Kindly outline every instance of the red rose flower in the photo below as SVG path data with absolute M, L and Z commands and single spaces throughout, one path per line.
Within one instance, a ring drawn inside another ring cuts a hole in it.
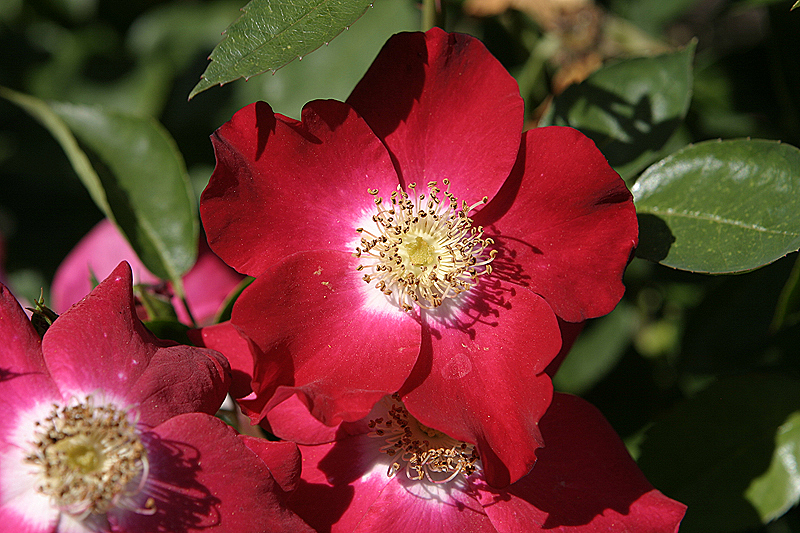
M 474 446 L 453 439 L 419 423 L 395 397 L 381 400 L 366 419 L 329 428 L 313 418 L 299 401 L 292 397 L 267 415 L 277 434 L 299 441 L 303 459 L 302 482 L 288 504 L 316 530 L 337 533 L 387 533 L 413 531 L 437 532 L 528 533 L 543 531 L 563 533 L 595 533 L 613 531 L 634 531 L 638 533 L 675 533 L 687 507 L 657 492 L 647 481 L 612 428 L 592 405 L 574 396 L 556 393 L 551 406 L 538 425 L 546 442 L 532 471 L 505 489 L 493 489 L 484 480 L 480 459 L 474 454 Z
M 284 506 L 285 493 L 295 488 L 299 457 L 295 445 L 240 436 L 213 415 L 228 390 L 228 364 L 221 355 L 211 350 L 177 345 L 154 338 L 135 317 L 129 265 L 122 263 L 92 293 L 57 319 L 41 340 L 12 294 L 0 284 L 0 512 L 0 531 L 35 533 L 166 531 L 180 533 L 203 530 L 225 532 L 310 531 L 309 527 Z
M 563 344 L 558 320 L 576 322 L 611 312 L 625 290 L 620 279 L 638 237 L 633 201 L 623 182 L 588 138 L 570 128 L 541 128 L 522 133 L 523 105 L 516 82 L 476 39 L 435 29 L 425 33 L 401 34 L 391 38 L 346 103 L 317 100 L 306 105 L 300 122 L 273 113 L 265 102 L 242 109 L 212 136 L 218 164 L 201 200 L 201 214 L 212 249 L 233 268 L 257 278 L 235 304 L 231 322 L 252 341 L 255 354 L 252 385 L 261 416 L 288 397 L 297 393 L 317 418 L 330 426 L 364 417 L 380 397 L 399 391 L 409 412 L 426 425 L 478 446 L 487 481 L 501 487 L 522 477 L 533 465 L 542 442 L 536 424 L 551 401 L 552 385 L 544 372 Z

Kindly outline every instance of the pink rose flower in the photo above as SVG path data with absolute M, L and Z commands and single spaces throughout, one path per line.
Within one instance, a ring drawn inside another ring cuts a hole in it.
M 56 271 L 51 289 L 52 307 L 57 313 L 62 313 L 90 292 L 93 286 L 92 279 L 104 279 L 123 259 L 129 263 L 133 271 L 134 284 L 142 284 L 150 286 L 156 291 L 165 293 L 170 296 L 179 320 L 190 326 L 191 320 L 182 302 L 173 296 L 168 283 L 149 272 L 137 256 L 128 242 L 111 221 L 104 219 L 95 226 L 71 251 Z M 224 263 L 209 249 L 205 240 L 201 239 L 196 264 L 183 276 L 184 290 L 192 315 L 199 324 L 209 324 L 230 293 L 236 288 L 243 278 Z
M 224 358 L 213 350 L 183 346 L 155 338 L 135 316 L 130 266 L 123 262 L 90 294 L 58 318 L 41 339 L 8 289 L 0 284 L 0 513 L 0 531 L 33 533 L 98 532 L 165 532 L 218 531 L 222 532 L 311 531 L 306 525 L 284 505 L 285 495 L 296 487 L 299 458 L 295 445 L 239 436 L 214 415 L 229 387 L 229 368 Z
M 687 507 L 663 495 L 649 484 L 608 422 L 594 407 L 578 397 L 556 392 L 551 406 L 538 424 L 546 444 L 538 453 L 540 457 L 531 472 L 506 488 L 496 489 L 487 484 L 475 447 L 434 430 L 418 422 L 395 396 L 383 398 L 365 419 L 331 428 L 314 419 L 296 397 L 286 401 L 268 414 L 271 426 L 278 435 L 298 441 L 303 458 L 302 481 L 289 506 L 318 531 L 334 533 L 401 533 L 406 531 L 492 533 L 596 533 L 614 531 L 629 531 L 639 533 L 676 533 Z

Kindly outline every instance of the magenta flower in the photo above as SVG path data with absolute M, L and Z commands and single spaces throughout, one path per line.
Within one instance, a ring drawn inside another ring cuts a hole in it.
M 346 103 L 317 100 L 306 105 L 300 122 L 276 114 L 263 101 L 242 109 L 212 137 L 218 163 L 200 205 L 211 248 L 233 268 L 257 278 L 235 304 L 231 323 L 254 343 L 253 389 L 262 409 L 260 416 L 296 393 L 318 419 L 330 425 L 362 418 L 382 396 L 399 391 L 408 410 L 423 423 L 478 446 L 487 481 L 501 487 L 524 476 L 535 462 L 541 440 L 536 424 L 551 401 L 552 385 L 544 370 L 562 348 L 559 321 L 578 322 L 610 312 L 623 295 L 622 274 L 637 240 L 638 230 L 632 199 L 623 182 L 589 139 L 571 128 L 541 128 L 522 133 L 523 105 L 516 82 L 476 39 L 435 29 L 425 33 L 399 34 L 390 39 Z
M 123 259 L 132 266 L 134 283 L 150 286 L 154 291 L 167 293 L 171 298 L 179 320 L 187 325 L 192 323 L 183 303 L 173 295 L 167 282 L 158 278 L 144 266 L 127 241 L 111 221 L 104 219 L 95 226 L 71 251 L 56 271 L 51 289 L 53 308 L 57 313 L 62 313 L 90 292 L 93 286 L 93 279 L 104 279 Z M 244 278 L 224 263 L 209 249 L 205 240 L 201 239 L 197 262 L 183 277 L 184 288 L 187 302 L 196 321 L 200 324 L 209 324 L 225 300 Z
M 179 533 L 204 530 L 225 532 L 310 531 L 284 504 L 286 493 L 294 488 L 299 459 L 295 445 L 241 437 L 213 415 L 228 389 L 228 366 L 223 357 L 212 350 L 182 346 L 154 338 L 134 316 L 130 267 L 123 262 L 91 294 L 57 319 L 40 340 L 18 303 L 4 286 L 0 285 L 0 510 L 0 530 L 29 533 L 102 532 L 162 532 Z
M 556 393 L 551 406 L 538 425 L 546 442 L 532 471 L 515 483 L 503 489 L 494 489 L 485 482 L 480 461 L 472 444 L 460 442 L 417 422 L 395 396 L 380 401 L 367 418 L 330 428 L 319 423 L 295 397 L 269 412 L 270 423 L 279 435 L 299 441 L 303 458 L 302 481 L 289 506 L 319 532 L 342 533 L 398 533 L 407 531 L 493 533 L 530 533 L 534 532 L 587 533 L 626 531 L 641 533 L 675 533 L 687 507 L 661 494 L 646 480 L 609 424 L 593 406 L 574 396 Z

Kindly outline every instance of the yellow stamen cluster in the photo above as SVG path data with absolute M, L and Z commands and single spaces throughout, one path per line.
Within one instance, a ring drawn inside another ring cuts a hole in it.
M 468 476 L 476 471 L 479 457 L 474 445 L 456 440 L 436 430 L 426 427 L 410 415 L 398 397 L 394 395 L 388 402 L 388 412 L 386 416 L 373 419 L 369 422 L 370 436 L 383 438 L 386 443 L 380 450 L 394 459 L 387 472 L 388 477 L 392 477 L 404 466 L 400 463 L 405 463 L 405 473 L 409 480 L 425 480 L 438 484 L 450 482 L 460 474 Z
M 25 457 L 25 461 L 39 467 L 37 490 L 50 497 L 54 507 L 81 520 L 92 514 L 104 514 L 117 505 L 130 508 L 129 498 L 141 492 L 147 477 L 149 464 L 146 452 L 135 426 L 129 419 L 128 413 L 109 404 L 95 407 L 93 397 L 87 396 L 84 401 L 72 401 L 66 406 L 53 405 L 51 412 L 45 419 L 36 422 L 32 451 Z M 143 509 L 133 508 L 136 512 L 147 514 L 155 512 L 153 500 L 148 500 Z
M 450 181 L 443 179 L 446 189 L 443 193 L 435 181 L 427 183 L 428 193 L 417 193 L 415 183 L 408 186 L 411 194 L 399 189 L 391 193 L 388 202 L 384 202 L 377 189 L 369 189 L 378 211 L 372 218 L 377 228 L 374 234 L 363 228 L 356 229 L 362 236 L 354 255 L 365 260 L 357 269 L 365 272 L 363 278 L 367 283 L 376 282 L 375 287 L 388 296 L 393 296 L 404 310 L 411 311 L 414 303 L 425 309 L 437 308 L 447 298 L 453 298 L 475 286 L 478 276 L 492 273 L 491 263 L 497 250 L 485 251 L 494 241 L 490 238 L 483 238 L 483 227 L 473 227 L 469 212 L 489 200 L 485 197 L 474 205 L 459 202 L 449 190 Z

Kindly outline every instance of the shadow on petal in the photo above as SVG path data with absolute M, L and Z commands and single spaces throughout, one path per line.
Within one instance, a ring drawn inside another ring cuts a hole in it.
M 213 495 L 198 479 L 202 457 L 198 449 L 186 443 L 163 439 L 153 433 L 142 435 L 151 460 L 149 477 L 137 503 L 140 508 L 154 507 L 155 511 L 151 516 L 126 510 L 117 517 L 118 525 L 141 531 L 150 531 L 162 533 L 186 533 L 190 531 L 217 526 L 221 523 L 221 516 L 218 507 L 222 501 Z

